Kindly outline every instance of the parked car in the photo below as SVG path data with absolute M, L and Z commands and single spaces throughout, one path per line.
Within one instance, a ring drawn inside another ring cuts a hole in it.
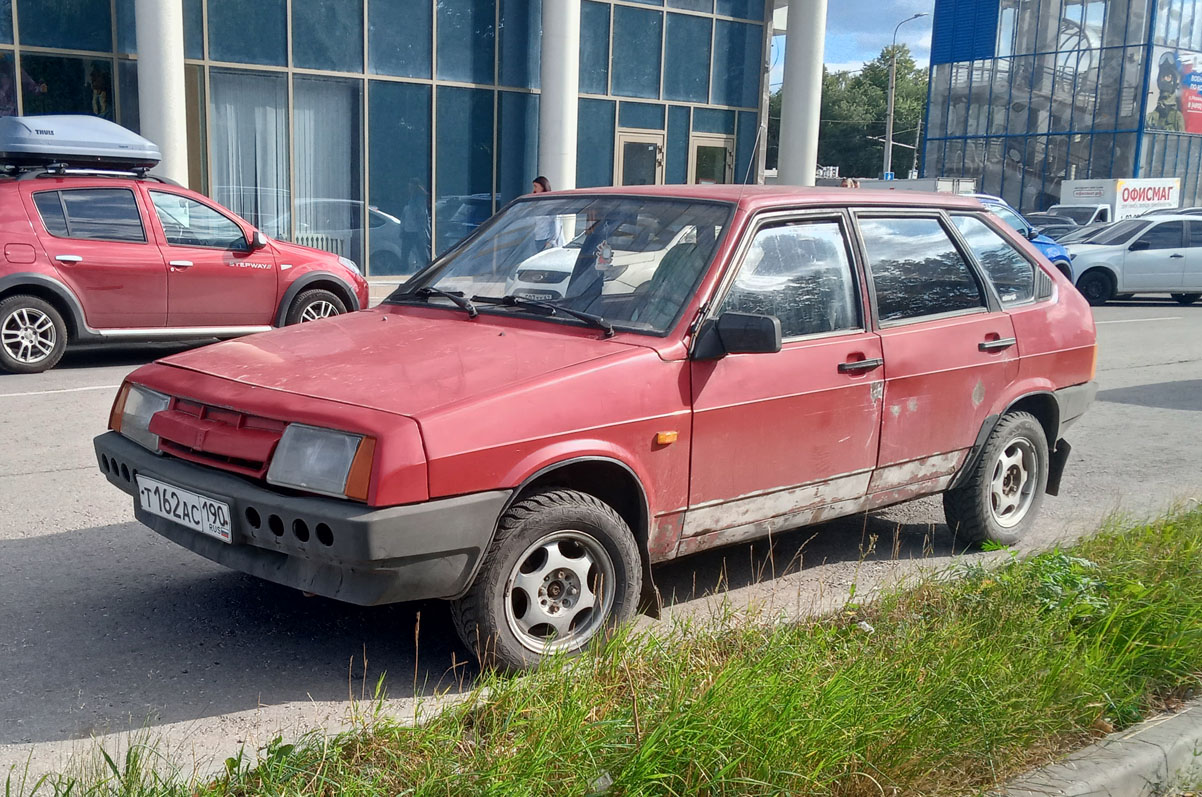
M 1113 225 L 1106 223 L 1097 223 L 1093 224 L 1078 226 L 1071 232 L 1061 237 L 1058 242 L 1067 249 L 1070 244 L 1075 243 L 1085 243 L 1102 234 Z
M 1040 234 L 1046 236 L 1059 244 L 1062 237 L 1076 230 L 1080 229 L 1080 225 L 1068 218 L 1045 213 L 1027 213 L 1024 217 L 1035 229 Z
M 1029 221 L 1000 197 L 984 194 L 975 194 L 974 197 L 981 201 L 989 211 L 993 213 L 1031 242 L 1048 260 L 1065 274 L 1069 274 L 1069 257 L 1067 251 L 1052 238 L 1039 232 Z
M 110 133 L 147 142 L 104 120 L 85 117 L 46 117 L 33 122 L 10 116 L 0 129 L 0 160 L 12 164 L 0 181 L 0 233 L 6 257 L 0 265 L 0 369 L 20 373 L 38 373 L 55 366 L 69 345 L 82 342 L 135 341 L 208 337 L 227 338 L 356 310 L 368 304 L 368 286 L 353 261 L 317 250 L 272 240 L 236 215 L 202 195 L 136 170 L 114 172 L 102 155 L 96 164 L 107 169 L 79 168 L 13 163 L 18 147 L 10 141 L 29 135 L 62 133 L 83 124 L 97 148 Z M 86 150 L 71 153 L 82 161 Z
M 135 516 L 154 531 L 216 562 L 309 593 L 363 605 L 448 598 L 460 638 L 484 661 L 509 670 L 532 666 L 548 651 L 574 652 L 654 599 L 654 563 L 940 492 L 951 531 L 962 540 L 1014 543 L 1032 529 L 1045 493 L 1055 494 L 1070 450 L 1063 436 L 1094 398 L 1095 332 L 1087 303 L 1036 249 L 973 199 L 951 195 L 730 185 L 624 187 L 531 195 L 516 201 L 372 310 L 169 356 L 130 374 L 114 400 L 108 431 L 94 440 L 99 466 L 111 484 L 133 496 Z M 546 301 L 502 293 L 506 280 L 529 260 L 531 219 L 549 215 L 572 220 L 584 235 L 564 298 Z M 618 220 L 630 220 L 656 266 L 649 280 L 625 291 L 610 291 L 597 260 L 629 231 Z M 666 249 L 652 230 L 694 230 Z
M 1072 243 L 1069 248 L 1074 282 L 1091 305 L 1103 305 L 1118 294 L 1169 293 L 1179 304 L 1190 305 L 1202 297 L 1202 220 L 1196 216 L 1164 213 L 1152 216 L 1142 216 L 1118 222 L 1085 243 Z

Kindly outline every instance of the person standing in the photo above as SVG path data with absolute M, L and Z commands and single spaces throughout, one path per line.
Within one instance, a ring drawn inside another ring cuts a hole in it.
M 540 216 L 535 217 L 534 237 L 536 252 L 555 247 L 563 247 L 565 243 L 561 225 L 558 218 L 553 215 Z M 544 176 L 540 175 L 533 180 L 531 193 L 536 194 L 552 191 L 549 180 Z
M 417 261 L 412 271 L 422 269 L 430 261 L 431 228 L 427 193 L 418 179 L 412 178 L 408 185 L 408 198 L 401 212 L 402 238 L 401 263 L 401 273 L 412 273 L 410 264 L 411 256 L 416 255 Z

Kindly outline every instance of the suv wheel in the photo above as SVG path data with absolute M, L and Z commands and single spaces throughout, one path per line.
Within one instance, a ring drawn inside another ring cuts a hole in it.
M 498 529 L 469 593 L 452 603 L 452 616 L 459 636 L 484 665 L 507 671 L 530 669 L 548 652 L 577 653 L 609 629 L 633 616 L 641 589 L 642 567 L 634 537 L 625 522 L 612 507 L 589 494 L 562 489 L 535 493 L 515 503 L 501 518 Z
M 1105 271 L 1098 268 L 1084 273 L 1077 281 L 1077 288 L 1091 306 L 1100 306 L 1105 304 L 1113 297 L 1115 289 L 1114 279 Z
M 956 538 L 975 543 L 990 541 L 1006 545 L 1017 543 L 1031 526 L 1042 502 L 1048 476 L 1048 445 L 1043 427 L 1032 414 L 1024 412 L 1012 412 L 1003 416 L 989 437 L 978 461 L 965 484 L 944 493 L 944 508 L 948 525 Z
M 1202 298 L 1202 294 L 1196 293 L 1176 293 L 1171 294 L 1172 298 L 1181 305 L 1192 305 L 1200 298 Z
M 323 289 L 313 289 L 300 292 L 289 309 L 285 319 L 285 325 L 290 325 L 318 320 L 346 313 L 346 306 L 340 298 L 330 291 Z
M 0 301 L 0 368 L 15 373 L 39 373 L 52 368 L 61 358 L 66 348 L 67 337 L 65 324 L 59 312 L 45 300 L 30 295 L 15 295 Z

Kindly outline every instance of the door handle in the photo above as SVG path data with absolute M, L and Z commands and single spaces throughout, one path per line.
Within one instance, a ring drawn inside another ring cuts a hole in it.
M 884 365 L 884 360 L 880 358 L 874 358 L 855 361 L 841 362 L 838 366 L 839 373 L 854 373 L 873 370 Z
M 1179 253 L 1175 253 L 1171 255 L 1170 256 L 1171 259 L 1180 259 L 1184 258 L 1184 255 Z
M 985 341 L 978 344 L 978 349 L 983 352 L 1000 351 L 1012 347 L 1017 343 L 1016 338 L 1011 337 Z
M 169 261 L 169 265 L 176 268 L 188 268 L 193 266 L 193 262 L 186 260 L 173 260 Z
M 62 255 L 58 255 L 54 258 L 59 262 L 68 263 L 76 263 L 81 262 L 83 258 L 81 256 L 75 255 L 64 254 Z

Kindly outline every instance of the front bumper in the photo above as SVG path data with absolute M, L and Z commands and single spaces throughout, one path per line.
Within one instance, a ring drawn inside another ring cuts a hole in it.
M 281 585 L 360 605 L 373 605 L 421 599 L 454 597 L 467 589 L 491 540 L 499 516 L 512 492 L 500 490 L 377 510 L 349 501 L 287 494 L 214 469 L 155 454 L 112 431 L 95 438 L 94 445 L 101 471 L 112 484 L 134 497 L 135 518 L 164 537 L 215 562 Z M 136 473 L 228 503 L 232 513 L 232 540 L 228 544 L 141 509 L 137 500 Z M 330 533 L 314 534 L 320 524 Z

